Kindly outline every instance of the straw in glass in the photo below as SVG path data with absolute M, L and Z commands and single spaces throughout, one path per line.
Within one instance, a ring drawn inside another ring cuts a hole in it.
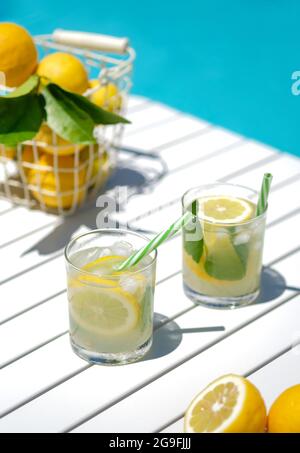
M 193 216 L 192 212 L 187 212 L 177 220 L 177 221 L 173 223 L 165 230 L 158 234 L 142 248 L 130 256 L 116 268 L 119 271 L 124 270 L 135 265 L 147 255 L 151 253 L 155 249 L 168 239 L 175 235 L 181 228 L 192 220 Z
M 258 200 L 256 211 L 256 216 L 258 216 L 264 213 L 267 208 L 268 202 L 268 198 L 271 184 L 273 176 L 269 173 L 265 173 L 263 179 L 261 189 Z

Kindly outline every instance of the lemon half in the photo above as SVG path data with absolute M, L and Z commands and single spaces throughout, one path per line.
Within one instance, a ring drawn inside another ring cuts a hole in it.
M 267 418 L 265 404 L 258 390 L 251 382 L 240 376 L 230 374 L 217 379 L 196 396 L 188 408 L 185 415 L 184 424 L 185 432 L 190 433 L 257 433 L 265 431 Z

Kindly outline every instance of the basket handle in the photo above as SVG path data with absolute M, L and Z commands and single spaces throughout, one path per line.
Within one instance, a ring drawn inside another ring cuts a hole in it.
M 102 51 L 112 53 L 124 54 L 128 48 L 129 42 L 128 38 L 120 38 L 114 37 L 107 35 L 103 35 L 95 33 L 72 31 L 60 29 L 56 29 L 52 35 L 54 41 L 58 43 L 72 46 L 76 47 Z

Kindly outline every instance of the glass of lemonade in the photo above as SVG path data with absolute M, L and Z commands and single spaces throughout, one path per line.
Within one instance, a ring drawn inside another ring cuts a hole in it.
M 213 183 L 194 188 L 186 192 L 182 198 L 183 212 L 190 211 L 196 215 L 195 220 L 183 229 L 183 282 L 185 294 L 196 303 L 215 308 L 233 308 L 251 303 L 257 298 L 259 291 L 266 217 L 266 212 L 256 217 L 256 205 L 258 198 L 258 193 L 251 189 L 241 186 L 223 183 Z
M 116 269 L 119 264 L 135 251 L 144 246 L 150 241 L 145 237 L 127 230 L 115 229 L 103 229 L 89 232 L 74 238 L 67 246 L 65 250 L 67 277 L 71 345 L 76 354 L 91 363 L 106 364 L 124 364 L 136 361 L 144 356 L 150 348 L 152 343 L 153 321 L 153 303 L 155 283 L 156 261 L 156 251 L 145 257 L 133 268 L 121 272 Z

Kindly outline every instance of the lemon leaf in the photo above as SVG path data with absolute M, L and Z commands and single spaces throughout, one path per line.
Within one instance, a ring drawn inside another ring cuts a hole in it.
M 25 82 L 13 91 L 4 96 L 6 99 L 11 98 L 21 97 L 36 92 L 38 88 L 40 79 L 37 75 L 34 75 L 28 78 Z
M 78 107 L 88 114 L 92 119 L 96 125 L 111 125 L 121 123 L 128 124 L 131 122 L 121 116 L 103 109 L 91 102 L 85 97 L 75 93 L 67 91 L 55 84 L 51 84 L 51 89 L 52 93 L 56 94 L 62 93 L 65 98 L 68 99 Z
M 41 96 L 35 91 L 37 91 L 39 79 L 35 77 L 32 77 L 16 90 L 8 95 L 4 96 L 0 96 L 0 143 L 9 146 L 14 146 L 23 141 L 30 140 L 36 135 L 45 117 L 44 102 Z
M 86 112 L 81 109 L 67 96 L 63 90 L 57 89 L 57 85 L 50 83 L 44 87 L 42 93 L 45 99 L 46 103 L 45 107 L 47 116 L 47 123 L 57 134 L 66 140 L 75 143 L 95 143 L 95 139 L 93 135 L 94 123 L 90 116 Z

